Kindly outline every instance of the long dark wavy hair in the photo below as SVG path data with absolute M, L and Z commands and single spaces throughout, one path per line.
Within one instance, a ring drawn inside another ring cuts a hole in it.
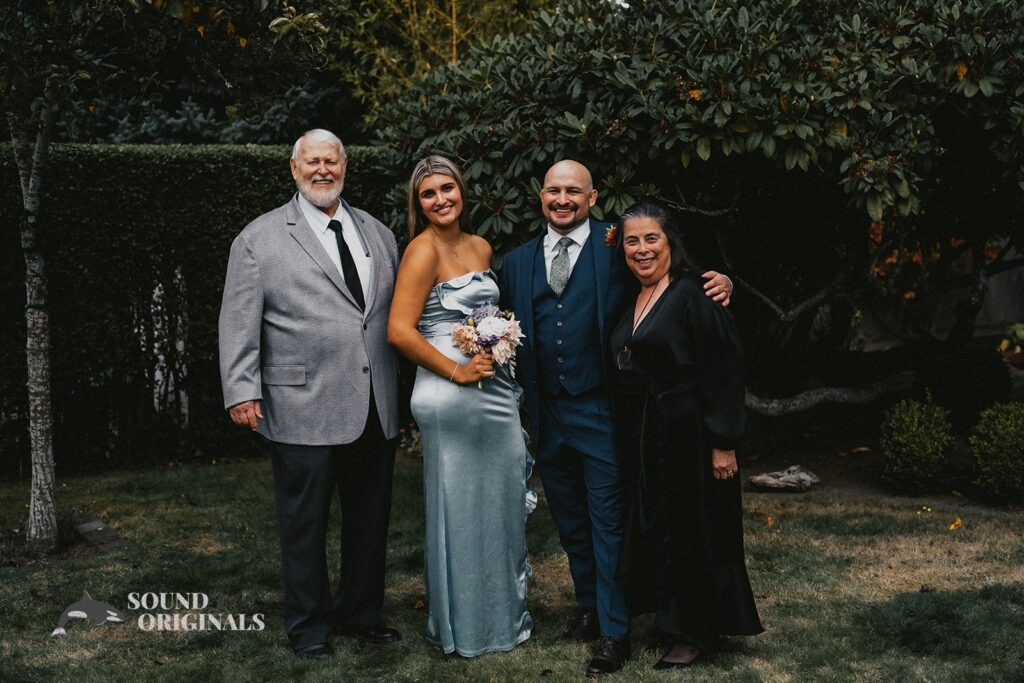
M 436 174 L 452 177 L 455 181 L 461 193 L 463 205 L 459 220 L 459 228 L 465 232 L 471 231 L 471 225 L 469 216 L 468 195 L 465 183 L 462 174 L 454 162 L 442 156 L 432 155 L 420 160 L 413 169 L 408 186 L 408 208 L 407 223 L 409 238 L 411 239 L 427 228 L 428 222 L 421 209 L 418 198 L 418 192 L 419 186 L 426 177 Z
M 645 200 L 632 206 L 623 213 L 618 223 L 615 239 L 616 247 L 621 253 L 621 257 L 624 259 L 623 241 L 624 237 L 624 225 L 628 220 L 647 218 L 656 221 L 665 234 L 670 248 L 670 267 L 669 272 L 670 278 L 674 280 L 684 274 L 698 274 L 702 272 L 691 257 L 683 244 L 681 231 L 671 214 L 661 205 L 653 201 Z

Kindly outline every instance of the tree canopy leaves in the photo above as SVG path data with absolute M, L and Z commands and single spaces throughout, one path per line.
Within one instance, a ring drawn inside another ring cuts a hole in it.
M 531 213 L 533 184 L 549 163 L 566 156 L 584 160 L 603 181 L 601 210 L 614 216 L 642 194 L 676 199 L 696 166 L 700 173 L 709 165 L 736 166 L 740 157 L 761 156 L 780 172 L 818 173 L 840 184 L 852 203 L 876 220 L 919 213 L 922 195 L 936 189 L 927 182 L 932 163 L 945 152 L 932 116 L 947 107 L 967 125 L 979 126 L 991 151 L 1024 184 L 1024 136 L 1022 132 L 1024 6 L 1013 0 L 964 0 L 952 3 L 889 0 L 797 2 L 792 0 L 633 2 L 630 8 L 573 0 L 539 16 L 522 36 L 497 38 L 456 65 L 433 71 L 382 114 L 380 140 L 395 149 L 403 168 L 426 152 L 447 153 L 459 160 L 477 192 L 476 224 L 489 236 L 507 235 Z M 726 205 L 734 189 L 723 186 L 714 201 Z

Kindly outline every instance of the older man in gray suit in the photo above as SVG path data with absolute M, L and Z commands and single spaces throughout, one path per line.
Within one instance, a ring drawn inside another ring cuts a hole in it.
M 385 546 L 389 519 L 397 421 L 397 360 L 387 341 L 387 322 L 398 258 L 395 237 L 383 224 L 340 199 L 347 160 L 341 140 L 327 130 L 311 130 L 296 141 L 290 164 L 298 191 L 288 203 L 255 219 L 236 237 L 231 248 L 219 322 L 220 366 L 225 405 L 234 423 L 257 431 L 271 441 L 273 476 L 285 587 L 285 628 L 294 651 L 303 658 L 324 659 L 331 655 L 327 637 L 333 631 L 379 644 L 397 641 L 400 634 L 380 623 L 384 592 Z M 329 586 L 325 545 L 331 499 L 338 491 L 342 516 L 340 581 L 333 597 Z

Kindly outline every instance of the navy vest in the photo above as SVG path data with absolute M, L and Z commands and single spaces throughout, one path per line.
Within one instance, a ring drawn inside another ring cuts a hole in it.
M 538 249 L 533 271 L 534 348 L 540 385 L 545 392 L 556 396 L 562 389 L 570 395 L 575 396 L 602 385 L 602 346 L 600 342 L 593 248 L 595 235 L 593 231 L 584 244 L 561 296 L 556 295 L 548 284 L 543 249 Z

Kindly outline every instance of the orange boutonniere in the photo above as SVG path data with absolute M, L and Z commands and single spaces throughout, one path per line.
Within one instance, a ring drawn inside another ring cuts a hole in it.
M 607 227 L 604 238 L 605 245 L 610 247 L 614 246 L 617 234 L 617 226 L 613 224 Z

